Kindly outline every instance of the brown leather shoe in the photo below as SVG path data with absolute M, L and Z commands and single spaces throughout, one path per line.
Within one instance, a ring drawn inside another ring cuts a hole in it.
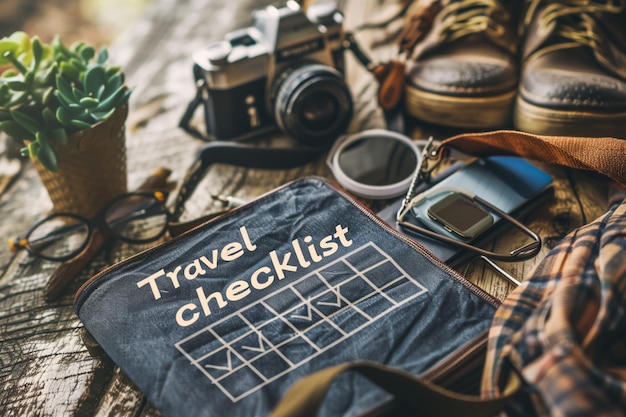
M 482 129 L 500 127 L 509 123 L 518 82 L 517 35 L 517 19 L 520 2 L 513 0 L 418 0 L 416 8 L 427 7 L 433 3 L 438 3 L 440 7 L 432 22 L 432 27 L 421 42 L 414 49 L 407 73 L 405 101 L 406 109 L 409 114 L 428 122 L 455 127 Z
M 602 1 L 561 0 L 557 1 L 533 0 L 527 2 L 528 9 L 524 21 L 525 39 L 524 43 L 522 72 L 514 116 L 514 123 L 518 129 L 536 134 L 580 136 L 610 136 L 626 138 L 626 9 L 624 0 Z

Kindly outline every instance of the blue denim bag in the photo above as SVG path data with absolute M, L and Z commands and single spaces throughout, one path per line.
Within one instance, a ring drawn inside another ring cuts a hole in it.
M 425 249 L 388 226 L 366 208 L 319 177 L 297 180 L 165 243 L 141 253 L 98 274 L 78 291 L 74 309 L 91 335 L 164 416 L 267 416 L 293 382 L 319 369 L 349 361 L 362 360 L 373 361 L 429 378 L 444 378 L 446 372 L 464 362 L 483 345 L 498 301 L 437 260 Z M 390 396 L 365 378 L 355 375 L 342 375 L 328 394 L 319 416 L 358 415 L 380 408 L 390 401 Z

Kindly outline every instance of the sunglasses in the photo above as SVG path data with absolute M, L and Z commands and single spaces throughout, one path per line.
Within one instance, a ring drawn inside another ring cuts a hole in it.
M 13 252 L 23 249 L 27 250 L 30 254 L 52 261 L 66 261 L 75 257 L 87 246 L 95 228 L 102 228 L 115 237 L 125 242 L 137 244 L 152 242 L 163 236 L 167 229 L 170 217 L 170 213 L 165 205 L 168 196 L 163 192 L 156 191 L 152 192 L 135 192 L 123 194 L 106 205 L 96 217 L 89 219 L 70 213 L 54 213 L 36 222 L 24 233 L 16 237 L 9 239 L 9 246 Z
M 449 157 L 450 150 L 443 147 L 439 144 L 435 144 L 431 137 L 424 147 L 421 155 L 420 164 L 410 182 L 408 190 L 396 215 L 396 224 L 403 230 L 408 232 L 426 236 L 444 243 L 457 246 L 485 258 L 490 262 L 494 260 L 509 262 L 517 262 L 529 259 L 537 255 L 541 248 L 542 242 L 539 235 L 509 214 L 479 196 L 471 194 L 464 190 L 452 188 L 444 191 L 447 198 L 439 201 L 444 204 L 441 207 L 441 215 L 458 200 L 461 211 L 454 214 L 456 218 L 451 222 L 445 222 L 444 228 L 461 238 L 448 236 L 444 231 L 437 232 L 423 226 L 418 222 L 410 221 L 411 217 L 416 218 L 427 216 L 423 212 L 424 203 L 442 192 L 433 190 L 426 187 L 426 191 L 416 192 L 424 185 L 428 186 L 432 181 L 431 174 L 445 158 Z M 473 238 L 489 225 L 476 220 L 491 218 L 492 215 L 498 216 L 530 238 L 530 242 L 508 252 L 500 253 L 478 247 L 471 244 Z M 463 230 L 467 226 L 456 228 L 454 222 L 465 223 L 469 219 L 476 229 L 470 228 Z M 471 213 L 482 213 L 476 217 Z M 436 214 L 431 212 L 428 216 Z M 447 217 L 451 217 L 448 212 Z
M 392 131 L 381 129 L 372 129 L 355 134 L 342 136 L 335 142 L 328 155 L 326 162 L 338 183 L 347 190 L 360 197 L 371 199 L 388 199 L 400 196 L 406 193 L 421 163 L 422 154 L 417 145 L 424 145 L 428 142 L 424 140 L 413 140 L 402 134 Z

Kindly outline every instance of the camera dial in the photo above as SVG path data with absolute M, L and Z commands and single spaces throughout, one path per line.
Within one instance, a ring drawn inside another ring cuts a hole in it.
M 202 51 L 204 54 L 204 58 L 211 64 L 216 65 L 227 64 L 229 55 L 232 51 L 232 47 L 230 42 L 224 41 L 214 43 Z
M 307 8 L 306 15 L 310 21 L 320 25 L 341 25 L 343 22 L 343 15 L 337 8 L 335 1 L 323 1 L 321 2 L 313 3 Z

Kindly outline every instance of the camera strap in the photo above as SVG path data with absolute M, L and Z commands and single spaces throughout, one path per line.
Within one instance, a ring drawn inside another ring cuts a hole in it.
M 216 163 L 232 165 L 242 167 L 262 169 L 291 169 L 305 164 L 320 156 L 327 151 L 328 147 L 281 147 L 277 148 L 253 146 L 236 142 L 214 141 L 206 144 L 198 150 L 195 161 L 187 171 L 180 190 L 176 199 L 172 217 L 174 222 L 178 221 L 183 212 L 185 203 L 192 194 L 212 164 Z
M 188 170 L 174 208 L 173 218 L 176 223 L 182 214 L 185 202 L 193 192 L 211 164 L 220 163 L 250 168 L 273 169 L 288 169 L 303 165 L 316 159 L 331 148 L 332 144 L 321 146 L 311 146 L 301 145 L 290 147 L 261 147 L 237 142 L 223 141 L 212 138 L 192 126 L 191 121 L 198 107 L 206 106 L 210 93 L 201 68 L 197 65 L 193 65 L 193 74 L 196 87 L 196 95 L 189 103 L 179 122 L 179 127 L 195 138 L 200 139 L 209 143 L 199 150 L 196 160 Z M 399 132 L 405 132 L 404 116 L 397 106 L 385 106 L 383 110 L 388 129 Z M 363 52 L 352 33 L 346 32 L 344 48 L 349 49 L 361 63 L 369 70 L 375 73 L 373 64 L 369 57 Z
M 208 98 L 209 91 L 206 81 L 200 73 L 200 69 L 196 64 L 193 67 L 194 80 L 196 87 L 196 95 L 189 103 L 179 123 L 179 126 L 188 133 L 194 137 L 206 141 L 212 140 L 195 128 L 191 126 L 190 122 L 198 107 L 203 104 Z

